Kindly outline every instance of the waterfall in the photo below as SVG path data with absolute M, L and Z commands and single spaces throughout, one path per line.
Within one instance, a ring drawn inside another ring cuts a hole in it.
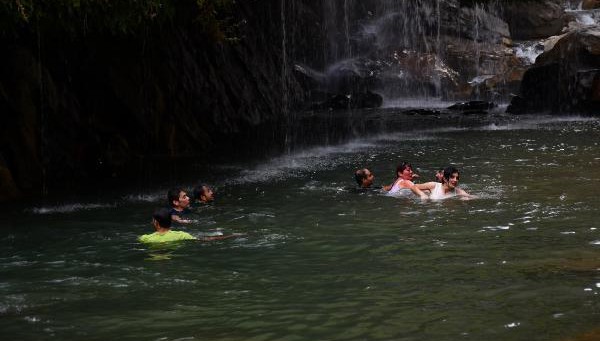
M 509 37 L 508 25 L 500 19 L 500 1 L 491 1 L 485 4 L 461 5 L 460 0 L 375 0 L 353 1 L 326 0 L 323 4 L 324 33 L 327 43 L 325 48 L 326 64 L 322 71 L 312 70 L 310 65 L 300 65 L 295 67 L 319 84 L 319 91 L 342 96 L 356 93 L 375 92 L 390 101 L 401 101 L 405 99 L 428 101 L 432 99 L 455 98 L 481 97 L 478 88 L 496 72 L 505 72 L 500 65 L 505 56 L 502 37 Z M 485 90 L 485 96 L 489 96 L 489 90 Z
M 282 102 L 282 109 L 283 115 L 287 117 L 288 109 L 289 105 L 288 90 L 288 77 L 289 73 L 288 68 L 287 45 L 286 15 L 286 0 L 281 0 L 281 8 L 280 15 L 282 36 L 281 45 L 282 62 L 281 65 L 281 79 L 283 91 Z
M 39 86 L 39 98 L 40 102 L 39 107 L 40 115 L 39 156 L 41 167 L 41 194 L 43 198 L 48 194 L 47 181 L 47 176 L 46 172 L 49 161 L 46 156 L 47 148 L 47 134 L 46 130 L 47 126 L 47 121 L 44 98 L 45 90 L 43 78 L 42 59 L 42 45 L 41 32 L 38 18 L 36 23 L 37 39 L 37 71 Z

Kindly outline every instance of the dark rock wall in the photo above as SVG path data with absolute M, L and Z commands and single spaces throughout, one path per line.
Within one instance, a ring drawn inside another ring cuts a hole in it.
M 287 119 L 288 108 L 302 97 L 290 72 L 282 67 L 282 60 L 298 58 L 300 51 L 315 51 L 310 58 L 319 59 L 319 36 L 320 8 L 288 1 L 247 1 L 236 5 L 234 20 L 237 26 L 234 41 L 214 40 L 198 22 L 184 16 L 176 17 L 170 25 L 150 26 L 135 34 L 90 33 L 66 37 L 59 31 L 24 29 L 15 37 L 1 36 L 4 51 L 0 56 L 0 200 L 23 194 L 31 194 L 61 184 L 133 175 L 140 169 L 130 166 L 150 160 L 166 160 L 179 157 L 205 156 L 231 152 L 255 145 L 246 143 L 248 136 L 257 136 L 256 130 L 272 129 Z M 282 22 L 282 5 L 286 17 L 295 18 L 294 26 Z M 279 142 L 282 137 L 272 132 L 270 142 Z M 254 148 L 261 148 L 257 140 Z

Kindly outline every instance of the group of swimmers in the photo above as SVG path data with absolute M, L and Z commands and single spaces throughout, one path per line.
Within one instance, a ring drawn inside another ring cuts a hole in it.
M 449 166 L 443 169 L 438 170 L 435 175 L 436 181 L 421 183 L 414 183 L 413 180 L 419 176 L 413 172 L 413 168 L 411 164 L 407 162 L 401 162 L 396 169 L 396 177 L 393 183 L 389 185 L 380 187 L 382 191 L 390 195 L 399 195 L 404 193 L 416 195 L 422 199 L 442 199 L 457 196 L 464 198 L 472 198 L 476 197 L 458 187 L 460 173 L 458 169 L 452 166 Z M 365 168 L 355 171 L 355 179 L 360 188 L 371 188 L 373 184 L 374 174 L 369 170 Z
M 190 205 L 202 205 L 210 203 L 214 200 L 214 192 L 210 186 L 204 184 L 200 184 L 192 189 L 192 198 L 190 198 L 185 190 L 178 188 L 169 190 L 167 196 L 169 208 L 161 208 L 155 211 L 152 216 L 152 224 L 155 230 L 154 233 L 143 235 L 137 239 L 141 242 L 150 244 L 172 242 L 184 240 L 200 240 L 185 231 L 175 231 L 171 230 L 173 222 L 184 224 L 193 223 L 193 220 L 185 219 L 184 215 L 190 213 Z M 224 239 L 236 236 L 237 235 L 221 235 L 200 238 L 204 241 L 211 240 Z
M 210 186 L 203 184 L 199 184 L 193 188 L 191 199 L 185 190 L 178 188 L 169 190 L 167 196 L 169 208 L 162 208 L 155 211 L 152 216 L 152 224 L 156 232 L 140 236 L 139 241 L 146 243 L 160 243 L 187 240 L 197 240 L 199 239 L 184 231 L 171 231 L 172 222 L 183 224 L 193 223 L 193 220 L 185 219 L 184 216 L 189 213 L 191 205 L 203 205 L 214 201 L 214 192 Z M 454 196 L 466 198 L 473 198 L 475 197 L 458 187 L 460 171 L 452 166 L 438 170 L 435 175 L 436 181 L 421 183 L 412 182 L 418 175 L 414 173 L 412 165 L 403 161 L 396 169 L 396 178 L 392 184 L 380 187 L 382 191 L 390 195 L 413 194 L 423 199 L 442 199 Z M 372 188 L 375 175 L 368 169 L 364 168 L 355 171 L 355 179 L 360 188 Z M 204 241 L 222 239 L 238 236 L 239 234 L 205 237 L 200 239 Z

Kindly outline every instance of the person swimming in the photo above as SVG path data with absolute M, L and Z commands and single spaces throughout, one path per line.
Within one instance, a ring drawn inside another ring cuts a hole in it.
M 138 240 L 143 243 L 150 243 L 148 244 L 160 243 L 173 242 L 187 240 L 197 240 L 197 238 L 186 232 L 180 231 L 175 231 L 171 230 L 172 220 L 171 210 L 167 208 L 162 208 L 155 211 L 152 216 L 152 224 L 155 230 L 155 233 L 140 236 Z
M 225 235 L 204 236 L 199 238 L 195 237 L 188 233 L 183 231 L 175 231 L 171 230 L 172 218 L 171 210 L 167 208 L 162 208 L 155 211 L 152 216 L 152 224 L 155 229 L 155 233 L 143 235 L 138 238 L 139 241 L 146 244 L 158 244 L 188 240 L 213 241 L 239 237 L 246 235 L 243 233 L 237 233 Z
M 422 199 L 426 199 L 428 198 L 426 194 L 412 182 L 415 175 L 411 164 L 407 162 L 403 162 L 396 168 L 396 178 L 393 184 L 389 186 L 385 186 L 383 190 L 387 190 L 387 195 L 398 195 L 402 193 L 413 193 L 418 196 Z
M 211 202 L 214 201 L 214 193 L 211 187 L 205 184 L 198 184 L 197 186 L 193 188 L 192 195 L 192 199 L 195 205 L 196 204 L 206 204 Z
M 190 199 L 187 194 L 183 189 L 179 188 L 175 188 L 168 191 L 167 196 L 168 203 L 171 207 L 171 217 L 173 222 L 186 224 L 194 222 L 193 220 L 185 219 L 184 220 L 183 216 L 189 214 Z
M 460 173 L 458 169 L 452 166 L 444 168 L 442 176 L 442 183 L 434 181 L 416 185 L 420 190 L 429 190 L 430 192 L 429 198 L 436 200 L 458 196 L 464 198 L 476 198 L 476 196 L 470 194 L 458 187 Z
M 371 187 L 373 183 L 374 177 L 373 173 L 368 169 L 366 168 L 362 168 L 364 169 L 360 169 L 355 172 L 355 180 L 360 188 L 364 189 L 369 188 Z

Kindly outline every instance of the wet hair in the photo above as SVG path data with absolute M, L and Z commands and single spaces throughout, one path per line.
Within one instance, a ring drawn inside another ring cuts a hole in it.
M 366 169 L 364 168 L 362 169 L 360 169 L 355 172 L 355 179 L 358 185 L 361 186 L 362 186 L 362 181 L 367 178 Z
M 207 185 L 203 183 L 200 183 L 194 187 L 192 191 L 192 196 L 193 200 L 200 200 L 200 198 L 210 187 Z
M 448 181 L 451 175 L 455 173 L 456 173 L 460 174 L 459 170 L 453 166 L 449 166 L 443 169 L 443 179 L 446 181 Z
M 442 179 L 438 178 L 438 174 L 441 174 L 443 178 L 444 170 L 444 168 L 441 168 L 437 170 L 434 176 L 435 177 L 435 181 L 438 182 L 442 182 Z
M 160 227 L 165 228 L 171 228 L 172 221 L 171 212 L 172 211 L 167 208 L 162 208 L 155 210 L 152 216 L 153 219 L 157 222 Z
M 179 194 L 184 191 L 183 189 L 179 188 L 174 188 L 169 190 L 167 195 L 168 199 L 168 205 L 171 207 L 173 207 L 173 201 L 178 201 L 179 199 Z
M 403 161 L 397 166 L 395 176 L 397 178 L 399 177 L 398 173 L 402 173 L 405 169 L 410 167 L 411 169 L 413 168 L 411 164 Z

